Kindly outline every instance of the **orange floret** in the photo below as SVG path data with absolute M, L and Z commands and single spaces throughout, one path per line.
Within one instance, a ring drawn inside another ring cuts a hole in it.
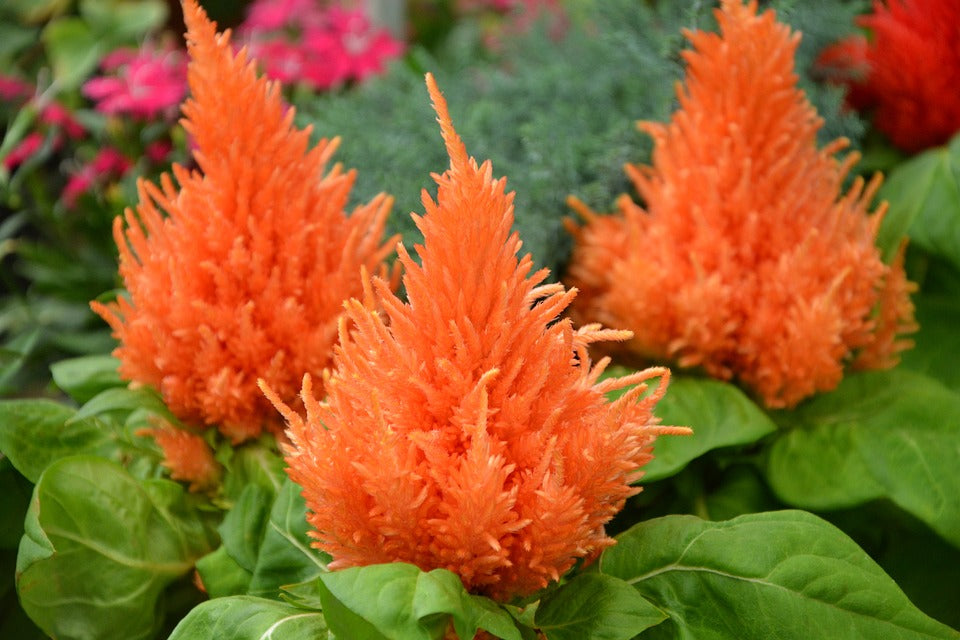
M 293 128 L 293 109 L 284 107 L 278 85 L 256 75 L 254 62 L 232 51 L 228 31 L 221 35 L 194 0 L 184 1 L 190 62 L 189 80 L 192 97 L 185 102 L 183 125 L 193 138 L 199 172 L 173 166 L 178 189 L 166 174 L 158 185 L 139 182 L 140 205 L 115 221 L 114 233 L 120 252 L 120 271 L 129 294 L 111 305 L 91 304 L 110 325 L 121 344 L 115 351 L 123 377 L 158 388 L 170 409 L 185 423 L 216 426 L 236 443 L 259 435 L 263 429 L 280 428 L 275 412 L 256 387 L 258 377 L 266 380 L 280 397 L 293 401 L 305 372 L 320 373 L 329 362 L 344 299 L 361 294 L 360 267 L 377 272 L 396 241 L 381 242 L 391 199 L 383 194 L 347 216 L 344 211 L 356 174 L 337 165 L 325 171 L 339 140 L 323 140 L 308 150 L 310 131 Z
M 469 590 L 503 600 L 537 591 L 569 570 L 575 562 L 613 544 L 603 527 L 639 489 L 632 486 L 651 457 L 651 445 L 659 433 L 687 433 L 688 429 L 659 426 L 651 411 L 665 391 L 669 372 L 661 367 L 598 383 L 607 359 L 592 365 L 586 349 L 592 341 L 628 339 L 629 332 L 604 330 L 595 324 L 574 330 L 569 320 L 556 320 L 576 294 L 557 284 L 542 284 L 548 271 L 533 272 L 530 255 L 518 259 L 521 242 L 513 232 L 513 193 L 505 193 L 505 178 L 494 179 L 489 161 L 479 167 L 453 129 L 444 99 L 429 74 L 427 82 L 451 161 L 449 171 L 434 177 L 439 187 L 436 202 L 424 191 L 425 216 L 413 216 L 425 239 L 417 248 L 422 267 L 400 246 L 408 303 L 400 301 L 381 278 L 372 282 L 382 313 L 356 300 L 348 301 L 332 370 L 323 382 L 329 398 L 318 403 L 309 377 L 303 382 L 304 419 L 268 392 L 289 423 L 288 472 L 304 489 L 317 546 L 334 557 L 331 569 L 396 561 L 455 571 Z M 613 404 L 605 401 L 605 392 L 636 385 Z M 649 380 L 661 378 L 652 394 L 642 397 Z
M 585 291 L 572 308 L 577 321 L 597 321 L 634 332 L 628 348 L 646 358 L 675 360 L 681 367 L 701 367 L 722 380 L 735 377 L 772 407 L 789 407 L 815 392 L 833 389 L 842 378 L 844 367 L 861 353 L 866 366 L 890 366 L 906 343 L 895 336 L 914 329 L 909 293 L 901 262 L 885 266 L 874 241 L 885 204 L 870 216 L 867 209 L 880 183 L 879 175 L 867 184 L 858 177 L 846 194 L 841 193 L 843 179 L 859 156 L 852 152 L 840 161 L 835 155 L 848 144 L 841 139 L 818 150 L 815 135 L 823 123 L 798 86 L 792 63 L 799 39 L 769 11 L 758 16 L 756 2 L 724 1 L 717 15 L 722 35 L 702 32 L 686 33 L 694 49 L 683 54 L 688 66 L 685 85 L 678 88 L 680 107 L 668 125 L 646 122 L 639 126 L 654 138 L 653 167 L 627 166 L 627 172 L 646 204 L 646 211 L 625 196 L 619 201 L 620 217 L 600 217 L 573 202 L 586 218 L 585 227 L 572 227 L 577 244 L 566 281 Z
M 214 487 L 219 481 L 222 469 L 215 460 L 212 451 L 201 436 L 166 425 L 161 427 L 139 430 L 136 435 L 153 438 L 164 454 L 163 465 L 169 470 L 172 479 L 190 483 L 190 491 L 201 491 Z

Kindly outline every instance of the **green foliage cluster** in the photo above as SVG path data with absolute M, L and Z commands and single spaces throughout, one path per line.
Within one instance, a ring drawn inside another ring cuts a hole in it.
M 435 188 L 429 175 L 444 171 L 448 162 L 425 94 L 423 72 L 432 71 L 450 104 L 452 118 L 471 155 L 481 162 L 490 158 L 495 176 L 508 176 L 508 188 L 515 191 L 516 228 L 536 263 L 558 276 L 569 255 L 570 240 L 561 220 L 573 214 L 564 201 L 572 193 L 598 211 L 610 211 L 617 196 L 631 190 L 622 165 L 648 161 L 652 142 L 635 128 L 638 120 L 667 121 L 676 106 L 675 83 L 683 77 L 684 28 L 715 29 L 711 2 L 663 2 L 651 5 L 633 0 L 584 0 L 573 4 L 574 19 L 566 36 L 559 40 L 542 25 L 527 35 L 503 38 L 501 56 L 478 65 L 478 33 L 468 25 L 452 35 L 446 46 L 434 54 L 416 50 L 406 64 L 347 93 L 297 102 L 300 122 L 312 125 L 317 136 L 343 138 L 336 160 L 359 171 L 353 199 L 363 203 L 383 190 L 397 199 L 389 224 L 392 230 L 403 234 L 408 247 L 421 239 L 408 213 L 422 211 L 421 190 Z M 797 69 L 810 98 L 825 120 L 823 140 L 845 136 L 856 142 L 863 133 L 863 122 L 852 112 L 841 109 L 842 92 L 814 83 L 809 76 L 815 52 L 850 32 L 859 3 L 812 3 L 830 11 L 813 10 L 802 3 L 780 0 L 768 4 L 793 19 L 792 27 L 804 33 Z
M 694 437 L 660 439 L 642 480 L 645 487 L 608 528 L 619 543 L 539 594 L 506 605 L 466 592 L 454 573 L 397 563 L 330 572 L 329 557 L 312 547 L 301 488 L 285 477 L 277 443 L 267 439 L 234 448 L 211 431 L 206 436 L 224 470 L 222 487 L 200 496 L 165 478 L 159 449 L 140 430 L 174 418 L 152 389 L 126 387 L 105 347 L 93 355 L 56 362 L 50 373 L 60 399 L 0 400 L 0 609 L 0 638 L 115 638 L 341 640 L 347 638 L 439 640 L 450 627 L 464 640 L 480 629 L 505 640 L 605 640 L 705 638 L 960 638 L 960 477 L 960 377 L 954 356 L 960 351 L 960 136 L 896 167 L 880 194 L 891 203 L 878 243 L 890 257 L 905 233 L 912 241 L 908 260 L 921 328 L 900 366 L 890 371 L 851 374 L 839 387 L 787 411 L 767 411 L 731 383 L 677 375 L 656 412 L 664 424 L 690 425 Z M 651 144 L 633 128 L 636 119 L 666 120 L 675 105 L 673 83 L 682 76 L 683 27 L 714 28 L 709 1 L 640 3 L 634 0 L 585 0 L 571 3 L 574 19 L 566 39 L 556 41 L 543 29 L 502 41 L 502 50 L 479 56 L 479 32 L 463 25 L 434 52 L 414 51 L 387 76 L 338 96 L 293 96 L 302 121 L 314 124 L 318 136 L 343 135 L 339 161 L 358 170 L 357 201 L 384 189 L 398 198 L 392 223 L 410 245 L 418 239 L 406 212 L 420 210 L 419 193 L 447 163 L 423 84 L 423 71 L 434 71 L 470 153 L 493 164 L 517 192 L 517 229 L 537 261 L 559 273 L 568 254 L 561 222 L 569 192 L 603 211 L 626 189 L 622 163 L 647 161 Z M 805 33 L 799 55 L 800 79 L 826 122 L 822 138 L 862 138 L 863 122 L 841 109 L 839 92 L 815 84 L 809 70 L 818 49 L 847 33 L 863 2 L 771 0 L 783 20 Z M 65 279 L 62 263 L 51 263 L 45 271 L 22 276 L 80 289 L 85 275 Z M 15 214 L 0 224 L 0 246 L 26 222 Z M 195 571 L 206 597 L 192 586 Z

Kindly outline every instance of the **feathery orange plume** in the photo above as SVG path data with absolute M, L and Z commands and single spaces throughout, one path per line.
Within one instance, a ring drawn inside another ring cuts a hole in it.
M 914 329 L 909 293 L 901 262 L 885 266 L 874 243 L 884 204 L 871 216 L 866 211 L 880 183 L 880 175 L 867 184 L 859 177 L 845 195 L 841 193 L 843 178 L 858 158 L 856 152 L 839 161 L 834 155 L 848 144 L 842 139 L 817 150 L 815 135 L 823 123 L 796 84 L 792 61 L 800 36 L 776 21 L 772 10 L 757 16 L 757 3 L 724 0 L 717 16 L 722 35 L 702 32 L 686 33 L 694 49 L 683 54 L 688 66 L 685 86 L 678 88 L 680 107 L 668 125 L 646 122 L 640 127 L 654 138 L 653 167 L 627 166 L 627 172 L 646 204 L 645 211 L 625 196 L 619 201 L 620 217 L 599 217 L 573 201 L 586 219 L 586 226 L 572 229 L 577 242 L 566 282 L 585 291 L 574 307 L 574 318 L 633 330 L 629 348 L 644 357 L 675 360 L 681 367 L 702 367 L 711 375 L 725 379 L 736 377 L 772 407 L 789 407 L 815 392 L 832 389 L 840 382 L 845 364 L 864 353 L 863 365 L 889 366 L 908 343 L 894 336 Z M 878 305 L 882 331 L 872 316 Z
M 323 175 L 339 140 L 323 140 L 308 150 L 310 131 L 292 127 L 294 112 L 283 105 L 278 85 L 256 75 L 254 62 L 231 51 L 229 30 L 220 35 L 195 0 L 185 0 L 191 98 L 185 102 L 183 125 L 195 140 L 199 172 L 173 166 L 179 190 L 166 174 L 159 187 L 141 180 L 138 209 L 115 221 L 114 233 L 120 252 L 120 271 L 129 294 L 111 305 L 91 304 L 111 326 L 121 343 L 116 352 L 123 377 L 156 387 L 172 411 L 183 421 L 199 425 L 215 425 L 236 443 L 259 435 L 264 428 L 279 428 L 275 412 L 256 387 L 258 377 L 266 380 L 280 397 L 293 401 L 304 372 L 319 373 L 328 364 L 344 299 L 361 294 L 360 269 L 379 270 L 394 241 L 380 242 L 392 199 L 382 194 L 347 217 L 344 211 L 356 174 L 337 165 Z
M 404 305 L 381 278 L 372 281 L 382 314 L 355 300 L 348 301 L 332 370 L 324 380 L 327 401 L 317 402 L 309 376 L 302 387 L 305 419 L 265 388 L 288 422 L 292 446 L 286 451 L 290 477 L 303 486 L 317 545 L 333 557 L 332 568 L 396 561 L 455 571 L 469 590 L 503 600 L 535 591 L 564 574 L 576 561 L 613 544 L 603 527 L 638 489 L 631 486 L 651 456 L 651 446 L 658 433 L 688 433 L 688 429 L 658 426 L 651 410 L 665 392 L 669 371 L 660 367 L 597 383 L 608 359 L 591 365 L 586 346 L 595 341 L 628 339 L 629 332 L 602 330 L 595 324 L 574 331 L 569 320 L 555 320 L 576 294 L 557 284 L 542 284 L 548 271 L 533 272 L 530 255 L 517 259 L 521 240 L 512 232 L 513 193 L 505 193 L 505 178 L 494 179 L 490 162 L 478 166 L 454 130 L 444 99 L 430 74 L 426 78 L 451 163 L 445 174 L 433 176 L 439 186 L 436 201 L 423 192 L 424 216 L 413 215 L 425 241 L 416 247 L 422 267 L 400 246 L 398 251 L 409 301 Z M 606 403 L 605 392 L 636 385 L 613 404 Z M 655 391 L 643 398 L 649 380 L 661 378 Z
M 169 470 L 172 479 L 190 483 L 190 491 L 203 491 L 216 485 L 219 481 L 222 469 L 215 460 L 212 451 L 201 436 L 169 425 L 159 427 L 139 430 L 135 435 L 153 438 L 164 454 L 163 465 Z

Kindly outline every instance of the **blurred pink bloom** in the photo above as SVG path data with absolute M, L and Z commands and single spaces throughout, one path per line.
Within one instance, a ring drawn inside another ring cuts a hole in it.
M 9 153 L 3 160 L 3 164 L 6 169 L 11 170 L 15 168 L 39 152 L 43 145 L 44 141 L 44 136 L 39 132 L 34 131 L 25 136 Z M 55 146 L 59 146 L 59 141 L 55 138 L 54 142 Z
M 315 0 L 258 0 L 251 5 L 247 18 L 240 29 L 254 31 L 273 31 L 280 30 L 295 24 L 306 26 L 323 23 L 322 12 Z
M 144 155 L 154 164 L 161 164 L 165 163 L 173 149 L 172 143 L 166 140 L 158 140 L 147 145 L 144 151 Z
M 402 54 L 403 44 L 392 38 L 386 30 L 375 29 L 363 11 L 332 7 L 324 9 L 314 0 L 257 0 L 251 7 L 246 20 L 238 30 L 239 40 L 248 47 L 251 56 L 259 60 L 267 76 L 284 83 L 301 82 L 315 89 L 326 89 L 351 81 L 359 81 L 382 71 L 387 60 Z
M 140 118 L 149 119 L 159 116 L 172 116 L 187 92 L 186 73 L 186 58 L 181 51 L 169 48 L 159 50 L 148 47 L 139 50 L 126 48 L 115 50 L 101 60 L 101 69 L 109 74 L 91 79 L 84 84 L 82 93 L 97 103 L 96 110 L 109 115 L 129 115 Z
M 111 179 L 122 177 L 132 166 L 130 160 L 115 148 L 108 147 L 99 151 L 94 158 L 77 172 L 71 175 L 61 195 L 65 205 L 69 208 L 73 208 L 76 204 L 77 199 L 96 185 L 102 184 Z
M 15 100 L 29 97 L 34 91 L 33 86 L 15 77 L 0 73 L 0 100 L 9 101 L 15 101 Z
M 40 113 L 39 119 L 41 123 L 52 125 L 60 128 L 71 138 L 76 139 L 84 137 L 86 132 L 84 128 L 72 115 L 65 107 L 58 103 L 50 103 L 43 108 Z

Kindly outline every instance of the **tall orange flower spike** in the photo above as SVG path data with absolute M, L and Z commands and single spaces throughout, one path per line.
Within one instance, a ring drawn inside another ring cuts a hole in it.
M 115 352 L 125 378 L 156 387 L 177 417 L 197 425 L 215 425 L 235 442 L 258 436 L 264 428 L 280 428 L 276 413 L 256 387 L 258 378 L 265 379 L 282 399 L 295 399 L 303 373 L 320 373 L 329 363 L 344 299 L 361 294 L 360 268 L 377 272 L 396 241 L 380 242 L 392 199 L 382 194 L 347 217 L 344 211 L 356 174 L 337 165 L 324 174 L 339 140 L 323 140 L 308 150 L 310 131 L 293 128 L 293 109 L 285 108 L 278 85 L 256 75 L 254 62 L 231 51 L 229 31 L 220 35 L 195 0 L 184 0 L 191 96 L 184 105 L 184 126 L 193 138 L 199 172 L 173 166 L 178 189 L 166 174 L 159 187 L 141 180 L 138 209 L 115 221 L 114 233 L 120 252 L 120 271 L 129 294 L 111 305 L 91 304 L 111 326 L 121 343 Z
M 836 153 L 848 145 L 841 139 L 818 150 L 815 135 L 823 123 L 798 86 L 792 63 L 800 36 L 776 21 L 772 10 L 757 16 L 757 3 L 724 0 L 717 16 L 722 35 L 702 32 L 686 33 L 694 49 L 683 54 L 688 66 L 685 85 L 678 88 L 680 107 L 668 125 L 643 122 L 640 128 L 654 137 L 653 167 L 627 166 L 627 172 L 646 204 L 645 211 L 624 195 L 619 202 L 620 217 L 598 216 L 573 200 L 587 224 L 580 228 L 570 225 L 577 241 L 567 282 L 584 290 L 574 306 L 574 318 L 633 330 L 629 348 L 641 357 L 675 361 L 682 367 L 701 367 L 722 380 L 736 377 L 771 407 L 790 407 L 813 393 L 836 387 L 847 364 L 890 367 L 909 343 L 895 336 L 915 329 L 901 255 L 891 267 L 884 264 L 874 242 L 885 204 L 870 216 L 866 211 L 882 179 L 878 175 L 867 185 L 858 177 L 846 194 L 841 193 L 843 178 L 859 157 L 855 152 L 838 161 Z
M 659 426 L 651 411 L 666 389 L 669 371 L 660 367 L 597 382 L 608 361 L 591 364 L 586 347 L 594 341 L 628 339 L 629 332 L 604 330 L 593 324 L 574 331 L 569 320 L 555 320 L 576 294 L 557 284 L 542 284 L 548 271 L 533 272 L 530 255 L 518 259 L 521 242 L 513 232 L 513 193 L 505 193 L 505 179 L 494 179 L 490 162 L 478 166 L 453 128 L 445 101 L 430 74 L 427 83 L 451 162 L 448 172 L 433 176 L 439 186 L 436 202 L 424 191 L 425 215 L 413 217 L 425 240 L 416 248 L 422 267 L 400 246 L 408 304 L 400 301 L 381 278 L 372 281 L 382 314 L 356 300 L 348 301 L 332 370 L 323 380 L 328 399 L 318 403 L 309 376 L 302 387 L 305 419 L 265 389 L 289 423 L 288 474 L 304 488 L 317 547 L 334 557 L 331 569 L 395 561 L 455 571 L 469 590 L 503 600 L 533 592 L 559 578 L 576 561 L 612 544 L 603 527 L 638 489 L 632 486 L 651 457 L 651 445 L 660 433 L 688 433 L 688 429 Z M 604 393 L 636 385 L 614 403 L 607 403 Z M 644 398 L 647 382 L 660 377 L 656 390 Z

